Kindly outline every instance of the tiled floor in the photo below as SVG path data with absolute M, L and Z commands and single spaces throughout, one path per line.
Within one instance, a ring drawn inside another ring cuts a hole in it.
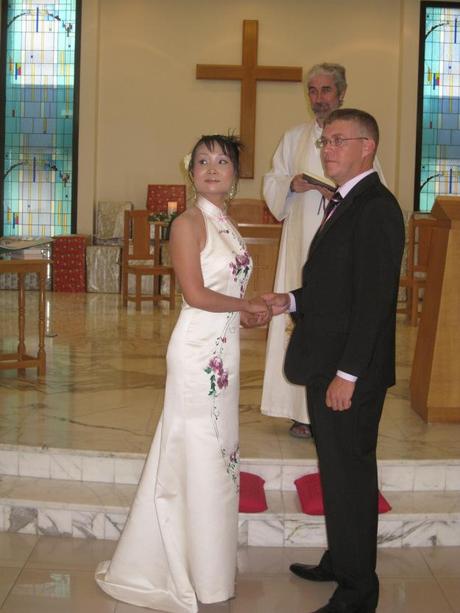
M 5 613 L 140 613 L 143 609 L 114 601 L 96 587 L 93 576 L 97 562 L 110 556 L 116 543 L 109 541 L 40 537 L 2 533 L 0 537 L 0 612 Z M 319 559 L 321 551 L 317 549 L 245 548 L 239 551 L 239 568 L 235 598 L 228 602 L 200 607 L 201 613 L 309 613 L 326 602 L 334 589 L 334 584 L 313 584 L 297 578 L 289 573 L 288 566 L 294 561 L 313 563 Z M 433 548 L 425 549 L 379 550 L 378 569 L 381 582 L 381 595 L 378 613 L 460 613 L 460 548 Z

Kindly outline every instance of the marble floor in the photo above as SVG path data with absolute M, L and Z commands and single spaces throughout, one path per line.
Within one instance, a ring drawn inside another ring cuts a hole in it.
M 33 369 L 19 375 L 15 370 L 0 371 L 0 446 L 22 446 L 139 454 L 147 451 L 162 407 L 165 372 L 165 351 L 178 311 L 170 312 L 167 307 L 146 305 L 141 312 L 123 309 L 118 295 L 100 294 L 49 294 L 47 300 L 47 376 L 39 379 Z M 134 613 L 141 609 L 113 601 L 98 589 L 93 580 L 95 564 L 111 556 L 115 541 L 15 534 L 0 532 L 0 612 L 11 613 Z M 381 580 L 381 597 L 377 613 L 460 613 L 460 548 L 456 547 L 379 548 L 378 569 Z M 292 561 L 315 562 L 322 552 L 318 549 L 242 546 L 239 551 L 237 597 L 230 602 L 200 608 L 200 613 L 308 613 L 326 602 L 334 587 L 330 584 L 313 585 L 289 574 L 288 567 Z M 460 460 L 460 425 L 426 424 L 410 408 L 408 384 L 417 331 L 402 320 L 398 322 L 397 343 L 397 384 L 388 394 L 380 429 L 378 456 L 385 460 Z M 281 460 L 315 459 L 313 442 L 291 438 L 287 433 L 290 421 L 261 416 L 259 411 L 265 347 L 264 330 L 243 332 L 242 346 L 240 415 L 242 458 Z M 0 352 L 14 351 L 17 341 L 16 291 L 0 291 Z M 29 352 L 36 349 L 36 292 L 27 292 L 26 340 Z
M 141 453 L 147 452 L 162 407 L 165 372 L 165 351 L 178 311 L 170 312 L 167 306 L 143 305 L 142 312 L 135 312 L 133 305 L 123 310 L 118 294 L 49 294 L 47 298 L 47 376 L 39 380 L 32 368 L 22 375 L 13 370 L 0 371 L 0 444 L 44 446 L 54 448 Z M 436 460 L 460 459 L 460 424 L 427 424 L 410 408 L 408 383 L 417 330 L 401 320 L 398 324 L 397 343 L 397 385 L 389 391 L 381 423 L 378 452 L 380 459 Z M 241 453 L 243 458 L 298 459 L 315 458 L 314 444 L 287 436 L 290 421 L 262 416 L 259 411 L 265 351 L 265 331 L 244 331 L 242 342 L 240 411 L 241 434 Z M 17 322 L 16 291 L 0 291 L 0 352 L 15 351 Z M 36 292 L 27 292 L 26 338 L 28 351 L 36 348 Z
M 0 613 L 139 613 L 147 610 L 114 601 L 99 589 L 93 579 L 94 569 L 98 561 L 110 557 L 115 546 L 113 541 L 45 537 L 2 533 L 0 537 Z M 260 548 L 240 548 L 238 556 L 238 573 L 235 598 L 225 603 L 200 607 L 200 613 L 307 613 L 323 605 L 329 599 L 335 584 L 313 584 L 297 578 L 289 573 L 289 564 L 295 561 L 314 563 L 322 553 L 319 549 Z M 460 613 L 460 547 L 439 548 L 385 549 L 378 552 L 378 570 L 381 586 L 381 595 L 377 613 Z

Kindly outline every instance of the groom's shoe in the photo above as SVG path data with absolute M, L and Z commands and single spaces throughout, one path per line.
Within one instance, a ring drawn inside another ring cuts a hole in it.
M 318 564 L 317 566 L 298 563 L 293 563 L 295 564 L 290 565 L 290 571 L 297 576 L 306 580 L 319 582 L 336 581 L 335 576 L 330 572 L 322 568 Z M 326 611 L 329 609 L 325 609 Z

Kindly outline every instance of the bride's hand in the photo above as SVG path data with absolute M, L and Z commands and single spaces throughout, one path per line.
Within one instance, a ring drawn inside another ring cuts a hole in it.
M 266 302 L 259 296 L 249 299 L 247 308 L 245 310 L 249 313 L 255 314 L 260 313 L 268 313 L 269 308 Z
M 262 326 L 266 325 L 271 319 L 271 314 L 270 310 L 266 313 L 249 313 L 246 311 L 242 311 L 240 314 L 240 322 L 243 328 L 250 328 Z
M 240 313 L 240 323 L 243 328 L 251 328 L 256 327 L 259 325 L 258 320 L 259 315 L 257 314 L 253 314 L 246 312 L 248 311 L 243 311 L 241 312 Z
M 247 327 L 260 326 L 267 324 L 271 319 L 272 315 L 272 311 L 270 306 L 260 297 L 256 297 L 249 300 L 247 312 L 248 316 L 246 319 Z

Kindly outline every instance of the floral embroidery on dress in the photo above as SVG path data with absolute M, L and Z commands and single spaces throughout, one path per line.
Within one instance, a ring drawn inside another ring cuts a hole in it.
M 234 317 L 235 313 L 227 313 L 227 318 L 223 334 L 216 338 L 214 351 L 209 360 L 204 372 L 209 375 L 209 389 L 208 396 L 212 397 L 212 403 L 211 416 L 216 437 L 219 443 L 220 451 L 223 459 L 225 463 L 227 472 L 233 480 L 238 492 L 239 490 L 239 446 L 234 450 L 230 452 L 221 444 L 221 438 L 219 435 L 218 421 L 220 416 L 220 408 L 217 401 L 219 394 L 228 387 L 228 370 L 224 368 L 223 355 L 224 346 L 227 341 L 227 331 Z
M 213 356 L 209 361 L 208 367 L 204 369 L 207 374 L 211 374 L 210 381 L 210 390 L 208 395 L 216 397 L 218 393 L 217 391 L 216 384 L 219 389 L 225 389 L 228 385 L 228 371 L 223 368 L 223 363 L 221 358 L 217 356 Z
M 225 369 L 222 357 L 225 343 L 227 342 L 227 332 L 234 315 L 234 313 L 226 313 L 226 321 L 223 334 L 216 338 L 214 350 L 204 371 L 206 374 L 210 375 L 210 388 L 208 393 L 213 399 L 213 416 L 217 419 L 219 416 L 219 410 L 216 401 L 220 391 L 224 390 L 228 385 L 228 370 Z
M 239 491 L 239 475 L 240 453 L 239 444 L 234 451 L 230 454 L 229 463 L 227 469 L 228 474 L 229 474 L 237 485 L 237 491 Z
M 246 281 L 248 277 L 250 270 L 250 265 L 251 261 L 248 253 L 245 249 L 243 253 L 235 255 L 234 261 L 229 264 L 233 277 L 234 281 L 240 283 L 240 297 L 243 297 L 246 287 Z

